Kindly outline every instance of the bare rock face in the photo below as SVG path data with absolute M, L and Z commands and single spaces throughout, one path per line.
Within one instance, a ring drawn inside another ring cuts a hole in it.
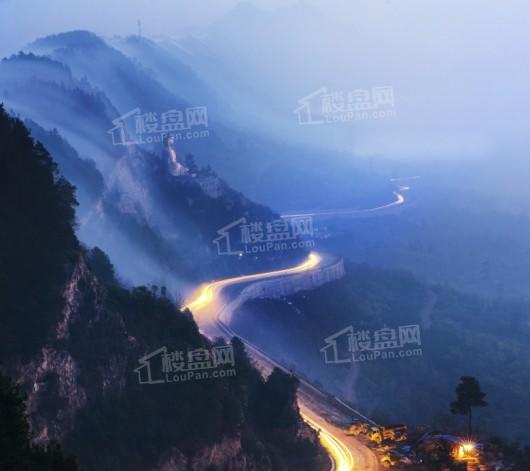
M 262 464 L 258 467 L 254 460 L 249 457 L 243 452 L 240 439 L 237 437 L 227 437 L 221 441 L 210 446 L 203 448 L 191 458 L 186 458 L 176 449 L 170 450 L 151 471 L 186 471 L 190 469 L 197 471 L 206 471 L 209 469 L 229 469 L 233 471 L 272 471 L 271 467 Z
M 27 394 L 28 417 L 34 442 L 43 446 L 51 440 L 62 442 L 73 432 L 77 430 L 79 411 L 89 411 L 92 404 L 112 393 L 124 390 L 130 371 L 131 360 L 136 362 L 141 354 L 140 340 L 127 331 L 125 313 L 107 309 L 104 304 L 107 290 L 94 276 L 87 265 L 83 254 L 80 255 L 63 290 L 64 305 L 56 325 L 49 340 L 34 357 L 24 363 L 14 362 L 6 369 Z M 209 471 L 213 469 L 228 469 L 232 471 L 273 471 L 270 459 L 263 444 L 257 438 L 253 446 L 263 449 L 259 456 L 251 455 L 243 449 L 240 436 L 232 434 L 218 437 L 218 441 L 200 448 L 189 456 L 179 449 L 179 443 L 175 443 L 158 456 L 158 461 L 150 471 Z M 301 422 L 299 432 L 301 437 L 317 442 L 316 435 Z
M 39 444 L 44 444 L 53 439 L 61 441 L 72 428 L 77 412 L 87 404 L 87 397 L 103 394 L 109 389 L 119 388 L 123 386 L 126 361 L 118 356 L 109 358 L 92 364 L 90 379 L 86 377 L 83 367 L 89 361 L 77 347 L 77 337 L 81 334 L 90 336 L 96 325 L 100 330 L 105 324 L 109 324 L 109 335 L 115 335 L 116 344 L 126 347 L 128 341 L 124 330 L 120 329 L 120 319 L 110 319 L 103 309 L 102 302 L 104 290 L 86 265 L 85 258 L 81 254 L 63 291 L 64 306 L 53 336 L 35 357 L 24 365 L 16 364 L 9 368 L 7 372 L 16 379 L 26 393 L 29 418 L 34 441 Z
M 188 460 L 177 449 L 173 449 L 166 454 L 160 461 L 158 465 L 150 471 L 173 471 L 188 470 Z
M 87 301 L 87 290 L 94 296 L 95 305 L 96 309 L 101 307 L 101 290 L 96 279 L 88 270 L 83 256 L 80 256 L 70 279 L 67 283 L 64 290 L 63 297 L 65 302 L 62 314 L 62 317 L 57 326 L 57 339 L 69 339 L 70 333 L 69 331 L 71 324 L 79 321 L 79 312 L 81 305 Z M 83 290 L 80 286 L 83 285 Z
M 214 176 L 203 176 L 199 178 L 198 177 L 197 181 L 204 193 L 214 199 L 221 197 L 225 194 L 225 190 L 222 183 L 218 177 Z
M 78 368 L 71 355 L 65 351 L 59 351 L 52 348 L 43 348 L 41 361 L 31 373 L 32 390 L 28 397 L 28 409 L 34 441 L 39 444 L 45 444 L 51 439 L 62 439 L 65 433 L 71 428 L 76 412 L 86 404 L 86 390 L 78 384 Z

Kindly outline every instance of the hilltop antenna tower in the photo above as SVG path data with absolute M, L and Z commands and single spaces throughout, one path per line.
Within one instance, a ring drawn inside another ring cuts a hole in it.
M 138 37 L 142 37 L 142 34 L 141 21 L 139 18 L 137 21 Z

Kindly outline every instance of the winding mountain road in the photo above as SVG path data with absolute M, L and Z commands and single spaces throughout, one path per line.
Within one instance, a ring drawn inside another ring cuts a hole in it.
M 271 358 L 263 351 L 231 330 L 224 320 L 231 315 L 230 308 L 233 304 L 223 299 L 222 292 L 227 286 L 243 285 L 262 282 L 266 280 L 297 276 L 321 268 L 324 263 L 335 263 L 336 259 L 312 252 L 305 261 L 293 267 L 279 270 L 230 278 L 211 282 L 201 286 L 188 302 L 185 307 L 191 310 L 202 333 L 211 338 L 222 337 L 228 340 L 237 335 L 244 343 L 248 353 L 265 375 L 276 367 L 288 372 L 288 369 Z M 329 417 L 340 417 L 348 421 L 354 413 L 368 420 L 358 412 L 300 378 L 298 393 L 298 402 L 302 418 L 313 428 L 319 430 L 321 442 L 332 458 L 334 471 L 364 470 L 369 471 L 379 470 L 378 458 L 371 450 L 359 441 L 345 434 L 340 428 L 329 421 Z
M 305 261 L 295 266 L 278 270 L 234 277 L 202 284 L 187 302 L 185 307 L 191 310 L 202 333 L 211 338 L 222 337 L 228 340 L 237 335 L 244 343 L 249 354 L 264 374 L 269 373 L 275 366 L 287 372 L 289 370 L 270 357 L 259 348 L 233 331 L 229 326 L 227 321 L 231 316 L 231 310 L 237 303 L 223 298 L 222 291 L 229 286 L 247 286 L 251 284 L 262 283 L 266 280 L 287 278 L 307 274 L 337 261 L 330 257 L 312 251 Z M 301 378 L 298 390 L 298 403 L 302 417 L 307 424 L 318 431 L 321 442 L 332 458 L 332 471 L 350 471 L 354 470 L 375 471 L 380 469 L 379 462 L 374 452 L 360 441 L 351 436 L 346 435 L 343 430 L 328 419 L 340 417 L 344 420 L 350 420 L 354 414 L 369 422 L 375 423 L 337 398 L 327 394 L 305 380 Z M 398 189 L 394 192 L 395 200 L 388 204 L 368 209 L 352 209 L 305 211 L 282 214 L 282 218 L 302 216 L 331 216 L 372 214 L 403 205 L 405 201 L 403 194 L 409 187 L 398 184 L 399 179 L 393 179 Z
M 365 216 L 382 212 L 386 210 L 398 207 L 405 203 L 404 191 L 408 191 L 411 187 L 399 184 L 400 180 L 407 180 L 419 178 L 418 176 L 403 178 L 391 178 L 392 183 L 396 185 L 397 189 L 393 193 L 395 200 L 387 204 L 371 208 L 359 209 L 348 208 L 340 209 L 303 210 L 299 211 L 294 211 L 282 213 L 280 217 L 286 219 L 305 216 L 312 217 L 323 217 L 346 216 Z

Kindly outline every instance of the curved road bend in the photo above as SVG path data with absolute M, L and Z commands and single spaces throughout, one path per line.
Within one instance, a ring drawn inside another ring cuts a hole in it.
M 305 210 L 282 213 L 280 217 L 285 219 L 308 216 L 313 217 L 348 216 L 363 216 L 384 211 L 385 210 L 398 207 L 405 203 L 404 191 L 408 191 L 411 187 L 402 185 L 398 182 L 405 180 L 417 179 L 420 176 L 413 176 L 415 177 L 399 178 L 393 178 L 389 180 L 398 187 L 393 193 L 395 200 L 387 204 L 372 208 L 364 209 L 349 209 L 351 208 L 340 209 Z
M 326 417 L 341 417 L 345 420 L 351 419 L 352 414 L 361 414 L 334 398 L 320 391 L 305 380 L 301 379 L 298 394 L 298 401 L 302 417 L 311 427 L 320 431 L 320 441 L 332 458 L 334 471 L 348 471 L 355 470 L 374 471 L 379 469 L 377 457 L 370 449 L 354 438 L 346 435 L 340 428 L 327 421 Z M 223 321 L 222 317 L 227 314 L 228 305 L 222 299 L 221 292 L 225 287 L 252 282 L 258 282 L 269 279 L 287 277 L 311 272 L 313 269 L 322 267 L 325 263 L 336 262 L 329 257 L 323 257 L 313 251 L 304 262 L 294 267 L 273 271 L 235 277 L 216 281 L 202 285 L 187 303 L 185 307 L 192 311 L 202 333 L 211 338 L 218 337 L 230 338 L 237 335 Z M 273 360 L 257 347 L 239 336 L 244 343 L 250 356 L 264 373 L 270 372 L 274 366 L 287 371 L 284 367 Z

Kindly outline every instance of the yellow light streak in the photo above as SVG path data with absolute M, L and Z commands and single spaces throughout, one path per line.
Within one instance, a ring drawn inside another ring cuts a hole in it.
M 311 427 L 319 432 L 319 437 L 322 445 L 329 453 L 334 463 L 334 471 L 350 471 L 354 469 L 354 459 L 348 447 L 344 444 L 336 437 L 325 428 L 325 425 L 321 425 L 316 422 L 303 413 L 301 413 L 303 420 Z
M 296 274 L 305 272 L 316 267 L 321 261 L 321 256 L 317 253 L 311 252 L 306 260 L 300 264 L 294 267 L 273 271 L 235 277 L 203 284 L 191 298 L 184 307 L 192 311 L 206 307 L 213 302 L 216 294 L 223 288 L 227 286 L 245 282 L 254 281 L 263 279 Z
M 216 302 L 216 298 L 222 289 L 231 285 L 281 276 L 295 275 L 306 272 L 319 266 L 323 258 L 317 252 L 311 252 L 305 261 L 294 267 L 272 271 L 249 275 L 244 275 L 203 284 L 186 303 L 185 307 L 195 313 L 212 305 Z M 350 471 L 354 469 L 354 458 L 349 448 L 341 441 L 339 436 L 333 434 L 331 430 L 327 428 L 325 423 L 320 424 L 306 414 L 301 412 L 301 416 L 306 423 L 314 429 L 319 430 L 319 437 L 323 447 L 328 451 L 333 462 L 333 471 Z

